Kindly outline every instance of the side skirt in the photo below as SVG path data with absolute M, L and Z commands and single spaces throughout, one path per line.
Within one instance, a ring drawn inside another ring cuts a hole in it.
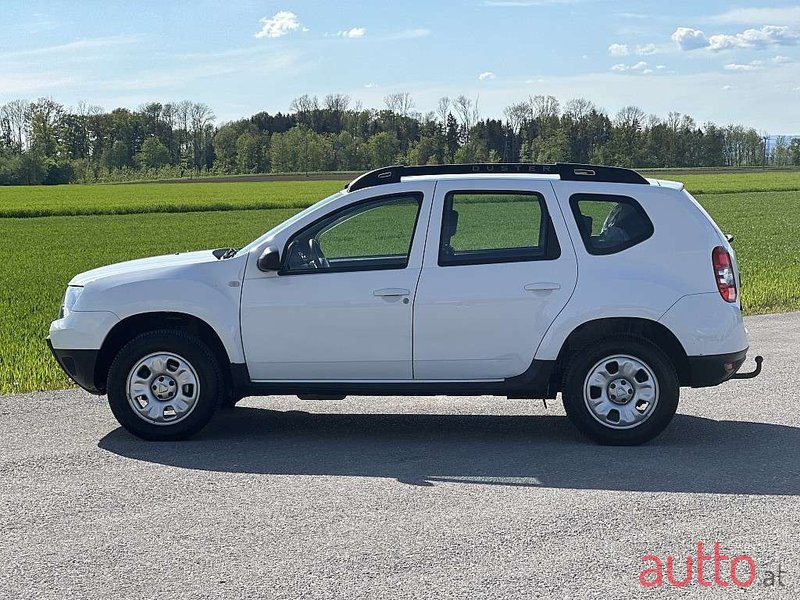
M 445 395 L 468 396 L 495 395 L 518 399 L 528 399 L 555 398 L 556 392 L 550 381 L 556 361 L 534 360 L 526 371 L 517 376 L 498 381 L 382 382 L 318 381 L 251 381 L 246 364 L 235 363 L 230 366 L 236 396 L 300 395 L 307 396 L 315 395 L 324 396 L 358 395 L 369 396 L 422 396 Z

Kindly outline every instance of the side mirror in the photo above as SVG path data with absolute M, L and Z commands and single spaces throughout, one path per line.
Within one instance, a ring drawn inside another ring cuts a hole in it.
M 262 253 L 257 262 L 258 269 L 266 272 L 273 271 L 278 271 L 281 267 L 281 263 L 278 249 L 269 245 Z

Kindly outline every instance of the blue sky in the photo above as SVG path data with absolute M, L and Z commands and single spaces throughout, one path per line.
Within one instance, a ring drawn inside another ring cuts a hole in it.
M 612 114 L 624 105 L 636 104 L 647 112 L 662 115 L 673 109 L 707 121 L 743 123 L 769 133 L 800 133 L 800 10 L 798 2 L 547 0 L 419 0 L 400 1 L 232 0 L 221 2 L 206 0 L 149 2 L 0 0 L 4 25 L 0 40 L 0 104 L 15 98 L 49 96 L 69 106 L 84 101 L 109 109 L 117 106 L 138 107 L 142 102 L 190 99 L 210 104 L 219 123 L 261 111 L 286 111 L 292 98 L 304 94 L 346 93 L 366 107 L 381 107 L 386 93 L 410 91 L 420 112 L 433 110 L 440 95 L 479 97 L 482 116 L 501 116 L 503 107 L 533 94 L 553 94 L 561 100 L 585 96 Z

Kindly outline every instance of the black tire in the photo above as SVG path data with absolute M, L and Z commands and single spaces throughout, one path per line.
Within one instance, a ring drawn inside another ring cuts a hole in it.
M 676 412 L 679 399 L 680 387 L 675 368 L 666 354 L 657 346 L 645 339 L 628 335 L 621 335 L 589 343 L 572 355 L 565 371 L 562 389 L 563 404 L 568 417 L 581 432 L 592 440 L 600 444 L 624 446 L 641 444 L 651 440 L 664 431 Z M 652 372 L 658 386 L 658 400 L 646 419 L 631 428 L 621 429 L 602 423 L 595 417 L 584 399 L 584 384 L 590 372 L 601 360 L 616 355 L 627 355 L 644 363 Z
M 237 406 L 235 405 L 245 397 L 240 395 L 235 394 L 230 390 L 226 390 L 223 395 L 222 400 L 220 404 L 220 410 L 225 411 L 233 410 Z
M 224 380 L 218 360 L 204 342 L 191 334 L 178 330 L 165 329 L 146 332 L 139 335 L 126 344 L 119 352 L 113 361 L 108 374 L 107 392 L 110 408 L 121 426 L 134 435 L 146 440 L 161 441 L 182 440 L 194 435 L 208 423 L 222 400 L 224 389 Z M 129 374 L 136 364 L 145 357 L 156 352 L 169 352 L 184 358 L 197 374 L 199 389 L 193 408 L 183 419 L 174 423 L 154 424 L 139 416 L 129 402 L 127 388 Z

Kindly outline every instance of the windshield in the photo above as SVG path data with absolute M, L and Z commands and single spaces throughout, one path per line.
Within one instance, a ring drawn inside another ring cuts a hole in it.
M 238 256 L 245 254 L 266 240 L 272 237 L 280 231 L 300 220 L 317 209 L 341 196 L 344 191 L 339 191 L 328 197 L 323 199 L 299 212 L 271 229 L 249 244 L 239 250 L 236 254 Z

